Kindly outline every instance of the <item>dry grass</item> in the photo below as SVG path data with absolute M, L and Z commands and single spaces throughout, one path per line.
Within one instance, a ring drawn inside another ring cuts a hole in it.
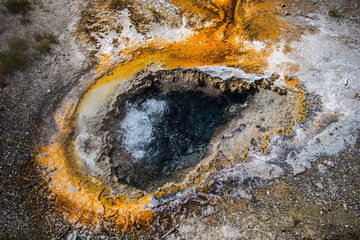
M 15 38 L 8 40 L 8 46 L 9 50 L 4 52 L 0 52 L 0 75 L 4 75 L 9 73 L 15 70 L 22 69 L 26 64 L 26 59 L 24 53 L 24 52 L 27 48 L 28 45 L 25 39 L 15 37 Z
M 37 50 L 41 53 L 49 52 L 51 49 L 50 43 L 46 41 L 42 42 L 41 42 L 34 48 Z
M 11 39 L 7 42 L 9 48 L 11 52 L 22 52 L 26 50 L 28 46 L 28 44 L 26 40 L 22 38 L 16 37 L 15 37 Z
M 342 17 L 342 14 L 336 9 L 332 9 L 328 12 L 329 16 L 333 17 L 338 18 Z
M 25 58 L 22 53 L 18 53 L 10 51 L 5 51 L 7 52 L 0 53 L 0 74 L 7 74 L 15 70 L 17 70 L 23 68 L 25 65 Z
M 26 17 L 27 16 L 22 16 L 19 20 L 21 24 L 25 25 L 26 24 L 30 23 L 31 22 L 30 18 Z
M 4 76 L 0 75 L 0 88 L 4 87 L 6 85 L 5 78 Z
M 35 49 L 39 51 L 41 53 L 49 52 L 51 49 L 51 44 L 54 44 L 58 42 L 56 37 L 54 34 L 50 33 L 42 32 L 44 33 L 35 33 L 34 36 L 34 40 L 39 43 L 35 46 Z
M 35 41 L 39 42 L 44 41 L 48 41 L 50 43 L 57 43 L 57 39 L 55 35 L 51 33 L 44 32 L 42 33 L 35 33 L 34 36 Z
M 30 9 L 31 5 L 31 3 L 27 0 L 7 0 L 4 4 L 8 11 L 12 13 L 20 13 L 24 14 Z

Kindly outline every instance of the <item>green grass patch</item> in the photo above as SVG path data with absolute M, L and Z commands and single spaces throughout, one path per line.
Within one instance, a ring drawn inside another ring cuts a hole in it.
M 7 42 L 9 50 L 4 52 L 0 52 L 0 75 L 4 75 L 16 70 L 24 68 L 26 64 L 26 58 L 24 52 L 27 48 L 28 44 L 26 40 L 21 38 L 16 37 L 11 39 Z
M 27 0 L 7 0 L 4 4 L 8 11 L 12 13 L 21 13 L 25 14 L 31 7 L 31 3 Z
M 29 63 L 29 53 L 27 50 L 29 46 L 28 40 L 17 37 L 15 37 L 7 41 L 8 50 L 0 53 L 0 76 L 4 77 L 5 75 L 17 70 L 20 70 L 26 67 L 27 63 Z M 34 34 L 34 38 L 37 42 L 36 46 L 32 45 L 30 46 L 41 53 L 48 53 L 51 49 L 51 44 L 57 43 L 57 39 L 53 33 L 49 33 Z M 5 81 L 0 79 L 3 83 Z
M 300 217 L 295 216 L 295 214 L 291 213 L 291 217 L 294 224 L 296 226 L 303 221 L 302 220 Z
M 6 51 L 1 53 L 0 54 L 0 74 L 7 74 L 15 70 L 22 69 L 24 66 L 25 68 L 26 61 L 23 53 L 18 52 Z

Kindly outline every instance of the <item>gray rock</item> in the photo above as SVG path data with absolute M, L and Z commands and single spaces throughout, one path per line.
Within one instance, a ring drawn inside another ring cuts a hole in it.
M 336 166 L 335 165 L 332 161 L 325 160 L 324 163 L 326 165 L 332 167 Z
M 76 232 L 72 232 L 74 233 L 70 233 L 67 237 L 67 240 L 79 240 L 78 236 L 77 236 Z

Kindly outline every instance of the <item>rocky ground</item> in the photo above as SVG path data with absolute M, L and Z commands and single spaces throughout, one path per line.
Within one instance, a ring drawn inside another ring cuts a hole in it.
M 27 46 L 25 53 L 26 65 L 22 70 L 13 72 L 5 76 L 5 87 L 0 89 L 1 95 L 0 99 L 1 105 L 0 111 L 1 127 L 0 139 L 1 159 L 0 167 L 1 175 L 1 221 L 0 238 L 21 239 L 41 239 L 61 236 L 64 223 L 56 218 L 50 205 L 46 198 L 37 173 L 34 169 L 32 160 L 33 154 L 39 145 L 39 137 L 42 132 L 42 127 L 46 121 L 53 121 L 51 115 L 59 100 L 78 82 L 79 76 L 89 69 L 91 64 L 77 48 L 74 37 L 74 28 L 70 22 L 76 23 L 77 16 L 83 3 L 73 1 L 60 3 L 52 1 L 42 1 L 34 4 L 25 16 L 31 22 L 23 24 L 19 21 L 23 15 L 10 13 L 3 7 L 5 1 L 1 1 L 1 50 L 5 51 L 9 40 L 16 38 L 24 38 Z M 52 44 L 49 52 L 39 52 L 35 49 L 38 43 L 33 37 L 38 33 L 53 33 L 57 39 L 57 43 Z
M 310 170 L 301 175 L 284 177 L 268 183 L 259 183 L 255 179 L 244 184 L 246 189 L 250 189 L 248 199 L 240 198 L 236 192 L 231 190 L 226 193 L 228 198 L 222 198 L 197 206 L 195 211 L 186 215 L 179 214 L 175 221 L 176 230 L 171 235 L 170 239 L 176 239 L 180 236 L 186 239 L 359 239 L 359 184 L 355 180 L 359 174 L 359 143 L 350 151 L 344 151 L 336 156 L 320 158 L 315 166 Z M 260 184 L 262 188 L 258 189 Z
M 310 158 L 301 167 L 290 162 L 282 177 L 265 181 L 255 178 L 240 182 L 228 180 L 224 182 L 229 190 L 225 193 L 212 195 L 209 201 L 189 203 L 174 209 L 171 220 L 159 217 L 154 224 L 155 231 L 124 236 L 129 239 L 150 239 L 154 238 L 183 239 L 360 239 L 360 178 L 359 174 L 360 142 L 353 140 L 359 137 L 358 122 L 351 120 L 358 116 L 359 93 L 358 80 L 359 67 L 358 60 L 359 43 L 360 7 L 358 1 L 288 1 L 278 11 L 286 21 L 303 26 L 304 37 L 292 46 L 294 54 L 286 55 L 288 62 L 300 62 L 299 78 L 305 80 L 306 89 L 319 95 L 325 110 L 324 115 L 335 111 L 339 117 L 335 120 L 329 117 L 319 122 L 322 135 L 314 136 L 310 146 L 299 152 L 298 157 Z M 25 39 L 27 46 L 24 51 L 26 64 L 22 69 L 2 76 L 0 94 L 0 181 L 0 239 L 64 239 L 70 234 L 86 239 L 122 238 L 105 232 L 94 234 L 78 226 L 71 226 L 56 213 L 53 202 L 47 198 L 39 172 L 34 169 L 33 155 L 41 144 L 39 140 L 44 131 L 42 126 L 54 126 L 52 115 L 58 107 L 58 103 L 66 96 L 78 97 L 95 75 L 94 71 L 96 50 L 106 51 L 106 46 L 100 45 L 87 49 L 79 29 L 77 25 L 87 5 L 87 1 L 62 1 L 41 0 L 34 1 L 26 14 L 14 14 L 5 9 L 1 0 L 0 51 L 6 51 L 8 41 L 18 37 Z M 37 33 L 52 33 L 58 40 L 50 44 L 50 50 L 40 50 Z M 288 65 L 270 64 L 273 71 L 288 70 Z M 322 150 L 312 157 L 304 151 L 311 152 L 317 142 Z M 277 62 L 279 55 L 274 54 L 269 61 Z M 316 82 L 316 77 L 327 79 L 326 83 Z M 332 135 L 339 136 L 333 141 L 326 142 Z M 307 138 L 300 138 L 294 144 L 301 144 Z M 181 22 L 170 23 L 181 29 Z M 313 51 L 306 48 L 315 43 Z M 334 91 L 323 91 L 331 87 Z M 339 91 L 344 95 L 338 99 Z M 337 58 L 340 62 L 332 61 Z M 194 25 L 195 20 L 189 24 Z

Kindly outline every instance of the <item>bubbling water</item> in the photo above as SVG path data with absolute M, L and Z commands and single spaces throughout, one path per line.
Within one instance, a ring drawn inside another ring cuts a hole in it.
M 137 107 L 136 104 L 127 104 L 128 111 L 126 116 L 121 123 L 121 129 L 123 133 L 123 144 L 126 150 L 137 160 L 141 160 L 149 156 L 149 154 L 146 150 L 149 146 L 151 142 L 155 140 L 155 134 L 154 136 L 155 127 L 159 122 L 163 116 L 166 110 L 167 105 L 166 101 L 153 99 L 148 99 Z
M 117 136 L 117 140 L 122 141 L 122 145 L 125 149 L 132 157 L 134 162 L 136 162 L 162 169 L 165 171 L 173 171 L 178 168 L 182 169 L 196 165 L 204 155 L 206 147 L 216 129 L 226 122 L 226 117 L 230 114 L 228 110 L 230 105 L 242 103 L 244 100 L 239 97 L 236 99 L 230 97 L 212 98 L 200 92 L 189 91 L 185 92 L 175 92 L 161 93 L 143 97 L 133 103 L 126 103 L 127 112 L 125 117 L 120 123 L 119 135 Z

